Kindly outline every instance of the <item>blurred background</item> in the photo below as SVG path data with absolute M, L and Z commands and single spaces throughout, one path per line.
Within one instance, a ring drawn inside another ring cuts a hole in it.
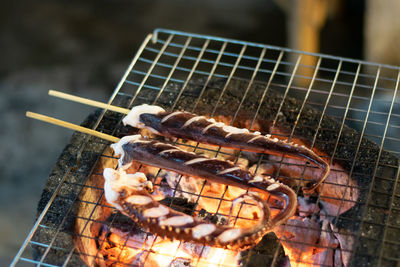
M 212 1 L 176 0 L 163 1 L 159 0 L 137 1 L 132 0 L 62 1 L 36 1 L 20 0 L 10 1 L 0 9 L 0 86 L 1 150 L 0 157 L 2 165 L 0 179 L 0 267 L 9 264 L 31 228 L 35 217 L 37 204 L 46 179 L 63 148 L 67 144 L 72 132 L 61 128 L 25 118 L 25 111 L 29 110 L 49 115 L 79 124 L 94 109 L 81 105 L 77 105 L 46 96 L 50 88 L 106 102 L 146 35 L 158 27 L 243 40 L 366 60 L 389 64 L 400 65 L 400 15 L 400 2 L 396 0 L 229 0 Z

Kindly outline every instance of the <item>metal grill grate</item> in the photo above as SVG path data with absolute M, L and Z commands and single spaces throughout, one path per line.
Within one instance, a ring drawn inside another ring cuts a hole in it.
M 360 153 L 367 153 L 363 147 L 364 137 L 378 144 L 377 153 L 368 164 L 373 166 L 368 184 L 359 183 L 356 188 L 365 194 L 356 201 L 357 216 L 339 218 L 339 214 L 331 219 L 335 226 L 339 220 L 345 220 L 353 226 L 354 243 L 349 250 L 352 266 L 364 260 L 373 265 L 392 266 L 400 261 L 400 194 L 398 157 L 400 153 L 400 140 L 398 136 L 400 125 L 400 105 L 397 99 L 400 76 L 400 67 L 378 64 L 318 54 L 305 53 L 284 48 L 181 32 L 159 29 L 147 36 L 108 102 L 129 107 L 143 103 L 154 103 L 167 107 L 171 110 L 180 108 L 181 98 L 191 99 L 192 106 L 185 109 L 199 113 L 197 108 L 207 86 L 219 86 L 220 92 L 218 99 L 213 100 L 214 106 L 209 116 L 217 115 L 221 106 L 230 105 L 233 123 L 242 112 L 247 112 L 253 126 L 269 91 L 274 91 L 283 96 L 272 124 L 280 124 L 279 116 L 287 108 L 283 101 L 294 97 L 302 104 L 295 115 L 287 139 L 296 137 L 299 120 L 303 120 L 303 111 L 309 105 L 320 112 L 317 119 L 315 133 L 311 140 L 314 147 L 319 145 L 319 133 L 328 129 L 323 129 L 322 120 L 328 115 L 338 120 L 337 138 L 331 141 L 333 149 L 331 160 L 348 161 L 350 176 L 363 177 L 355 167 Z M 87 187 L 102 192 L 102 188 L 86 184 L 87 173 L 94 175 L 92 167 L 87 171 L 86 160 L 80 160 L 77 166 L 64 167 L 59 170 L 57 183 L 53 192 L 48 193 L 48 200 L 30 233 L 13 261 L 13 267 L 27 262 L 42 266 L 75 265 L 73 258 L 82 256 L 72 244 L 64 244 L 60 240 L 66 232 L 75 237 L 88 238 L 82 233 L 68 233 L 68 229 L 71 218 L 86 221 L 86 225 L 95 222 L 91 217 L 98 207 L 111 208 L 101 204 L 102 193 L 97 201 L 84 203 L 93 209 L 88 218 L 76 218 L 74 208 L 77 202 L 83 202 L 78 196 Z M 89 154 L 92 160 L 91 164 L 107 156 L 104 151 L 108 144 L 93 137 L 83 137 L 84 141 L 74 153 L 83 159 Z M 357 155 L 349 159 L 339 159 L 337 153 L 345 140 L 341 137 L 346 125 L 356 129 L 362 138 L 355 136 L 354 147 L 349 148 Z M 99 114 L 92 128 L 111 134 L 118 134 L 121 116 L 113 116 L 115 128 L 105 127 L 110 119 L 108 110 Z M 235 82 L 244 83 L 242 100 L 235 104 L 224 103 L 223 98 L 229 85 Z M 45 229 L 49 235 L 48 242 L 35 240 L 35 236 Z M 187 89 L 197 80 L 203 81 L 196 95 Z M 279 245 L 269 256 L 273 264 L 278 264 Z M 256 109 L 250 112 L 243 110 L 243 104 L 255 101 Z M 257 99 L 251 97 L 255 85 L 264 88 Z M 50 225 L 45 222 L 49 216 L 58 217 L 58 224 Z M 58 253 L 61 264 L 52 262 L 49 253 Z M 392 153 L 394 161 L 382 160 L 385 151 Z M 303 64 L 311 58 L 316 62 L 313 66 Z M 245 256 L 242 263 L 249 263 L 251 253 Z M 32 252 L 32 246 L 41 248 L 39 254 Z M 55 209 L 61 201 L 63 208 L 62 212 Z M 93 141 L 99 146 L 93 150 Z M 95 258 L 99 255 L 87 255 Z M 348 201 L 342 198 L 341 203 Z M 317 203 L 322 199 L 318 196 Z M 147 251 L 152 251 L 150 246 Z

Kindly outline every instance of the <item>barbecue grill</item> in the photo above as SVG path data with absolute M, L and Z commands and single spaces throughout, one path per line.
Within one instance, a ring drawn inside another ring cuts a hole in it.
M 253 125 L 259 116 L 268 115 L 274 125 L 285 124 L 289 131 L 279 134 L 289 140 L 302 136 L 310 140 L 310 147 L 324 147 L 331 150 L 328 160 L 342 162 L 350 176 L 358 181 L 353 185 L 349 180 L 337 185 L 348 190 L 357 190 L 358 196 L 354 201 L 344 198 L 331 198 L 339 204 L 339 211 L 346 203 L 352 207 L 344 213 L 337 212 L 336 216 L 326 216 L 331 224 L 330 233 L 346 235 L 347 244 L 340 247 L 341 258 L 347 257 L 345 264 L 351 265 L 394 266 L 400 262 L 400 201 L 399 168 L 400 141 L 398 137 L 400 121 L 400 107 L 397 100 L 400 77 L 400 67 L 391 66 L 320 54 L 309 53 L 278 47 L 222 38 L 161 29 L 157 29 L 146 37 L 107 103 L 127 108 L 144 103 L 161 105 L 172 110 L 183 109 L 213 116 L 226 115 L 233 122 L 247 116 Z M 141 260 L 145 260 L 156 251 L 157 238 L 136 229 L 104 201 L 101 174 L 98 167 L 106 162 L 116 167 L 116 159 L 109 150 L 107 141 L 79 133 L 75 133 L 59 160 L 49 178 L 41 198 L 37 220 L 11 265 L 31 263 L 41 266 L 62 266 L 115 264 L 126 265 L 122 255 L 112 258 L 105 258 L 100 251 L 105 238 L 109 237 L 111 228 L 140 235 L 142 239 L 133 245 L 128 240 L 128 235 L 121 235 L 120 252 L 126 247 L 137 246 L 143 255 Z M 261 263 L 279 266 L 288 262 L 282 250 L 282 241 L 290 242 L 289 237 L 278 238 L 272 233 L 264 237 L 263 241 L 253 249 L 238 254 L 236 263 L 248 266 L 254 266 Z M 87 117 L 83 125 L 118 137 L 128 133 L 121 123 L 122 115 L 104 110 L 98 110 Z M 203 245 L 195 248 L 196 254 L 190 262 L 176 251 L 183 245 L 178 243 L 166 256 L 172 266 L 203 266 L 205 250 Z M 174 208 L 196 209 L 196 202 L 191 204 L 176 196 L 177 184 L 171 197 L 164 202 Z M 307 219 L 323 216 L 315 211 L 325 196 L 318 195 L 313 198 L 315 205 Z M 310 244 L 305 241 L 297 244 L 300 251 L 309 247 L 328 249 L 329 245 Z M 303 65 L 302 61 L 308 57 L 316 58 L 316 66 Z M 313 264 L 300 256 L 290 264 Z M 210 266 L 232 266 L 221 260 L 209 263 Z M 206 148 L 216 155 L 225 152 L 218 148 Z M 271 103 L 271 110 L 266 114 L 264 103 Z M 96 246 L 96 251 L 87 250 L 84 246 Z M 197 149 L 199 145 L 185 144 L 190 148 Z M 258 160 L 259 165 L 266 160 L 261 156 Z M 298 227 L 289 223 L 285 227 Z M 306 233 L 314 231 L 305 227 Z M 205 101 L 210 108 L 205 110 Z M 223 202 L 223 193 L 218 201 Z M 158 179 L 154 185 L 160 186 Z M 321 232 L 328 231 L 323 226 Z M 201 192 L 195 197 L 203 196 Z

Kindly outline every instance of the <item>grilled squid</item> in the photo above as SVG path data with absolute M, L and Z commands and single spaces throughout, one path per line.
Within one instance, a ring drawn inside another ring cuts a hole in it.
M 158 106 L 152 106 L 144 104 L 133 108 L 130 112 L 123 120 L 124 125 L 128 125 L 139 128 L 146 128 L 154 133 L 169 137 L 186 139 L 208 144 L 226 147 L 259 153 L 267 153 L 277 155 L 287 155 L 292 157 L 305 159 L 317 165 L 323 170 L 320 177 L 316 177 L 314 181 L 304 187 L 302 191 L 311 192 L 318 188 L 328 175 L 330 170 L 330 165 L 326 162 L 314 152 L 306 147 L 273 138 L 269 135 L 264 136 L 257 132 L 250 132 L 246 129 L 233 127 L 206 117 L 182 111 L 169 112 Z
M 268 226 L 266 231 L 271 231 L 273 227 L 283 223 L 295 213 L 297 205 L 297 197 L 294 191 L 287 186 L 269 177 L 251 174 L 248 170 L 244 170 L 230 162 L 204 156 L 182 150 L 175 146 L 154 140 L 143 139 L 140 135 L 124 136 L 119 142 L 111 145 L 116 155 L 120 155 L 119 166 L 122 170 L 129 167 L 132 161 L 137 161 L 141 163 L 173 171 L 185 175 L 207 179 L 208 181 L 213 182 L 240 187 L 261 193 L 267 193 L 275 198 L 279 199 L 283 206 L 281 211 L 273 218 Z
M 188 215 L 171 209 L 154 200 L 147 190 L 151 188 L 151 184 L 143 173 L 128 174 L 121 170 L 115 170 L 108 168 L 104 170 L 105 184 L 105 196 L 107 201 L 143 228 L 162 237 L 190 242 L 205 243 L 211 246 L 229 248 L 237 250 L 246 249 L 256 244 L 271 228 L 270 211 L 267 203 L 257 195 L 251 193 L 241 196 L 233 201 L 250 201 L 255 202 L 260 211 L 260 219 L 254 226 L 246 228 L 236 228 L 228 226 L 220 226 L 200 220 Z

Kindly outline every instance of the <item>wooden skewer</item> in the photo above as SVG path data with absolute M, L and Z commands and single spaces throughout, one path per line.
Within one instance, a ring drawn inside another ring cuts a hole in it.
M 110 135 L 103 133 L 84 127 L 64 121 L 57 119 L 44 115 L 28 111 L 27 110 L 26 115 L 27 117 L 43 121 L 48 123 L 57 125 L 66 128 L 92 135 L 103 139 L 115 143 L 119 142 L 120 139 L 111 135 Z
M 48 93 L 49 95 L 76 102 L 88 105 L 105 109 L 113 111 L 124 114 L 128 114 L 130 110 L 116 106 L 111 105 L 97 101 L 84 98 L 65 93 L 53 90 L 49 90 Z

